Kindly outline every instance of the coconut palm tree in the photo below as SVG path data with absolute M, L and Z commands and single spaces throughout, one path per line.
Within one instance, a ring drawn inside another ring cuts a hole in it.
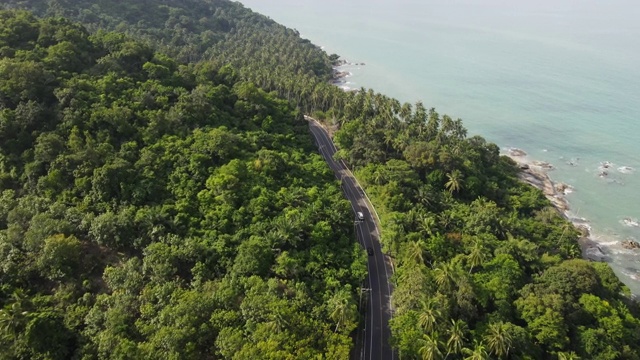
M 437 324 L 441 317 L 441 313 L 439 304 L 437 298 L 428 298 L 420 301 L 420 307 L 421 305 L 418 321 L 419 326 L 427 333 L 431 333 L 435 331 L 437 327 Z
M 446 294 L 452 289 L 456 282 L 456 269 L 454 265 L 450 262 L 445 262 L 437 265 L 434 270 L 434 279 L 439 288 L 443 289 Z
M 475 267 L 482 265 L 486 259 L 485 250 L 479 241 L 475 241 L 473 246 L 470 252 L 467 256 L 467 262 L 470 266 L 469 273 L 470 275 Z
M 407 252 L 408 259 L 423 264 L 424 262 L 423 253 L 425 244 L 423 240 L 418 240 L 416 241 L 410 241 L 408 245 L 408 254 Z
M 456 169 L 447 174 L 448 181 L 445 184 L 446 189 L 451 193 L 460 191 L 462 187 L 463 180 L 462 177 L 462 173 L 458 170 Z
M 427 206 L 431 205 L 434 199 L 434 195 L 426 186 L 422 186 L 415 191 L 415 199 L 421 204 Z
M 420 341 L 421 346 L 418 351 L 418 352 L 422 360 L 438 360 L 444 358 L 441 349 L 442 343 L 439 339 L 437 333 L 434 333 L 430 336 L 425 333 Z
M 558 355 L 558 360 L 578 360 L 581 358 L 574 352 L 560 352 L 556 355 Z
M 399 112 L 400 119 L 404 122 L 410 121 L 409 120 L 412 114 L 412 105 L 409 103 L 404 103 L 401 108 Z
M 464 344 L 465 340 L 465 335 L 468 330 L 468 326 L 464 321 L 460 320 L 456 320 L 452 319 L 451 321 L 452 323 L 448 331 L 449 337 L 446 344 L 447 350 L 447 355 L 452 354 L 450 353 L 456 354 L 460 353 Z
M 491 353 L 495 354 L 498 358 L 507 357 L 512 343 L 512 339 L 510 334 L 506 330 L 505 324 L 502 321 L 497 323 L 491 323 L 488 327 L 484 335 L 484 338 Z
M 437 225 L 437 220 L 434 215 L 428 214 L 430 215 L 424 215 L 420 217 L 420 221 L 419 225 L 420 229 L 426 233 L 427 235 L 432 236 Z
M 5 334 L 9 334 L 12 339 L 13 337 L 14 345 L 18 334 L 27 322 L 29 313 L 25 308 L 29 305 L 27 296 L 22 289 L 17 289 L 12 294 L 8 304 L 2 309 L 0 309 L 0 328 Z
M 462 349 L 462 353 L 466 355 L 463 359 L 466 360 L 489 360 L 490 358 L 485 346 L 483 342 L 476 342 L 473 350 L 466 348 Z
M 330 311 L 329 317 L 336 323 L 336 327 L 334 332 L 337 332 L 340 326 L 353 319 L 355 315 L 353 311 L 354 307 L 351 303 L 350 293 L 346 291 L 339 291 L 329 300 L 328 307 Z

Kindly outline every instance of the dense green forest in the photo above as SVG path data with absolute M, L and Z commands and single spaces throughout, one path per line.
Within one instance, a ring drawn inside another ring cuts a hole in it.
M 186 66 L 122 34 L 102 32 L 92 36 L 81 26 L 59 18 L 40 20 L 25 12 L 0 12 L 0 244 L 0 359 L 137 358 L 143 359 L 265 358 L 347 358 L 352 345 L 349 335 L 357 324 L 355 293 L 366 273 L 366 257 L 355 241 L 350 208 L 328 166 L 316 152 L 304 119 L 286 102 L 238 78 L 231 67 Z
M 344 200 L 335 179 L 311 142 L 302 113 L 312 114 L 334 129 L 339 154 L 355 171 L 381 216 L 383 247 L 395 262 L 392 341 L 404 359 L 640 359 L 640 310 L 626 298 L 627 291 L 607 265 L 580 260 L 577 231 L 558 214 L 539 191 L 517 181 L 517 167 L 480 136 L 469 137 L 461 122 L 418 104 L 404 104 L 373 91 L 344 92 L 328 84 L 333 59 L 293 31 L 227 0 L 163 1 L 8 0 L 4 6 L 28 8 L 47 18 L 41 21 L 24 12 L 3 12 L 0 18 L 0 304 L 0 358 L 191 358 L 270 359 L 347 358 L 358 319 L 355 297 L 366 272 L 366 258 L 354 239 L 349 203 Z
M 204 60 L 211 63 L 215 69 L 230 64 L 237 70 L 241 79 L 251 81 L 267 91 L 276 91 L 280 97 L 297 103 L 306 111 L 317 109 L 327 110 L 341 100 L 341 90 L 327 82 L 332 76 L 331 63 L 337 59 L 336 55 L 329 56 L 318 47 L 299 37 L 299 33 L 276 23 L 266 17 L 244 8 L 242 4 L 225 0 L 161 0 L 127 1 L 105 0 L 2 0 L 0 7 L 26 8 L 41 16 L 62 16 L 80 22 L 93 32 L 103 30 L 123 32 L 152 45 L 161 52 L 169 55 L 183 63 Z

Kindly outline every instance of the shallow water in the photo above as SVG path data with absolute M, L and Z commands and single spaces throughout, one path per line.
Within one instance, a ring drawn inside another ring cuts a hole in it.
M 568 197 L 574 215 L 588 219 L 596 239 L 611 256 L 613 269 L 635 294 L 640 294 L 640 253 L 622 249 L 616 242 L 625 239 L 640 239 L 640 227 L 633 225 L 633 219 L 640 218 L 640 103 L 640 13 L 640 2 L 625 0 L 546 0 L 526 3 L 501 0 L 472 1 L 400 0 L 325 0 L 242 0 L 245 5 L 299 31 L 313 42 L 352 61 L 365 62 L 366 66 L 352 67 L 347 86 L 372 88 L 405 101 L 421 100 L 428 106 L 464 120 L 470 134 L 479 134 L 503 147 L 517 147 L 525 150 L 531 158 L 550 162 L 557 168 L 550 173 L 553 180 L 571 184 L 575 189 Z M 613 164 L 607 169 L 599 169 L 605 160 Z M 597 176 L 604 170 L 608 176 Z

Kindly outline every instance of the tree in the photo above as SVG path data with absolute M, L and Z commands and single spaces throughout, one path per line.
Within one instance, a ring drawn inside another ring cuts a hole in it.
M 434 298 L 428 298 L 421 301 L 420 304 L 418 323 L 425 332 L 429 334 L 434 332 L 437 328 L 438 323 L 441 317 L 441 312 L 439 308 L 439 304 L 438 299 Z
M 463 181 L 462 173 L 458 170 L 456 169 L 446 175 L 448 180 L 445 184 L 445 188 L 451 193 L 458 192 L 460 191 L 462 187 Z
M 334 294 L 328 302 L 328 306 L 329 316 L 336 325 L 334 332 L 337 332 L 341 325 L 344 329 L 344 332 L 348 334 L 356 325 L 356 316 L 357 312 L 355 304 L 354 304 L 351 296 L 346 290 L 340 290 Z
M 475 267 L 480 266 L 484 263 L 486 257 L 485 252 L 487 251 L 483 247 L 479 241 L 475 241 L 473 246 L 467 256 L 467 263 L 469 266 L 469 273 L 470 275 Z
M 82 245 L 80 241 L 74 236 L 67 237 L 61 234 L 46 238 L 42 253 L 38 260 L 38 263 L 44 276 L 50 279 L 60 279 L 73 277 L 80 266 Z
M 416 241 L 413 241 L 408 244 L 408 252 L 407 257 L 412 261 L 414 261 L 420 263 L 424 263 L 423 253 L 424 251 L 423 246 L 424 248 L 424 242 L 420 240 Z
M 580 357 L 574 352 L 559 352 L 558 355 L 558 360 L 580 360 Z
M 485 332 L 483 338 L 487 345 L 490 352 L 494 354 L 500 358 L 507 358 L 509 352 L 511 348 L 512 340 L 511 335 L 505 331 L 505 325 L 502 321 L 497 323 L 490 323 Z
M 447 350 L 447 354 L 459 354 L 464 346 L 466 335 L 468 328 L 467 324 L 461 320 L 457 320 L 451 319 L 451 325 L 447 332 L 449 336 L 446 344 Z
M 435 360 L 442 359 L 443 355 L 441 350 L 442 342 L 438 339 L 438 335 L 439 334 L 435 333 L 431 335 L 424 334 L 422 339 L 420 341 L 420 347 L 418 351 L 420 356 L 422 360 Z
M 435 269 L 433 270 L 434 274 L 434 279 L 439 288 L 443 289 L 443 293 L 447 293 L 452 290 L 456 283 L 458 269 L 456 265 L 452 262 L 443 262 L 436 265 Z
M 464 355 L 467 355 L 462 359 L 467 360 L 489 360 L 490 357 L 483 342 L 476 342 L 473 349 L 463 348 L 462 351 Z

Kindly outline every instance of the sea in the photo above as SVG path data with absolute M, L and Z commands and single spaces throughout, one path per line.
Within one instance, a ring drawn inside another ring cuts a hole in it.
M 635 295 L 640 295 L 640 250 L 629 250 L 621 246 L 622 240 L 640 241 L 640 5 L 637 0 L 540 0 L 534 1 L 484 0 L 241 0 L 244 5 L 300 32 L 301 36 L 355 64 L 340 68 L 351 73 L 341 86 L 349 89 L 370 88 L 405 102 L 421 101 L 428 107 L 435 107 L 439 113 L 462 119 L 470 135 L 480 135 L 504 149 L 517 148 L 525 150 L 528 159 L 548 162 L 555 168 L 548 173 L 552 181 L 570 184 L 572 191 L 566 196 L 571 208 L 569 216 L 589 227 L 597 251 Z

